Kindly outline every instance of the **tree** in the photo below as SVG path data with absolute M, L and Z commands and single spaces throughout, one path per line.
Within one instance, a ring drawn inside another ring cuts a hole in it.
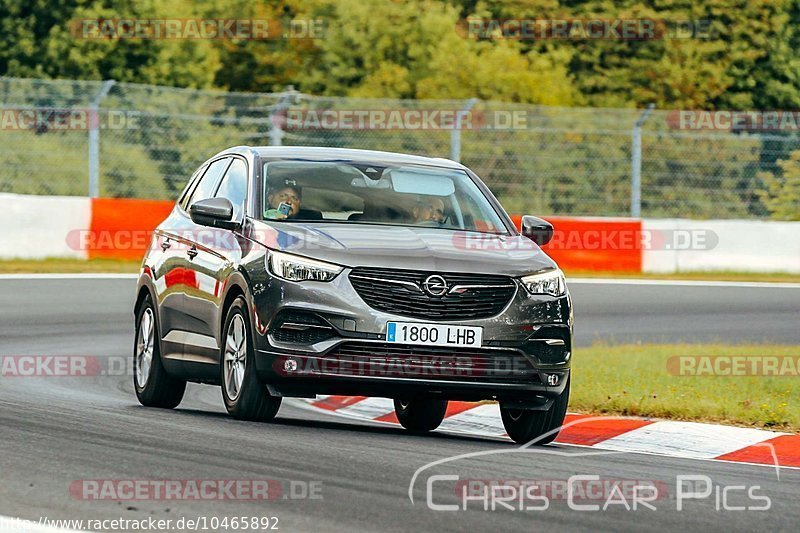
M 570 53 L 562 51 L 524 51 L 519 44 L 511 42 L 479 42 L 458 31 L 459 11 L 446 3 L 427 0 L 416 0 L 404 3 L 375 0 L 343 0 L 335 3 L 329 13 L 332 29 L 325 38 L 316 43 L 319 50 L 319 62 L 299 76 L 298 86 L 305 91 L 337 96 L 460 99 L 474 97 L 489 100 L 570 105 L 581 100 L 567 69 Z
M 780 171 L 773 174 L 764 172 L 759 173 L 759 177 L 763 180 L 766 188 L 759 191 L 759 195 L 770 213 L 772 218 L 778 220 L 800 220 L 800 149 L 791 153 L 789 159 L 777 161 Z
M 0 69 L 5 75 L 23 77 L 66 78 L 95 80 L 104 79 L 197 88 L 212 87 L 215 73 L 220 67 L 219 54 L 212 41 L 207 40 L 94 38 L 83 31 L 81 21 L 103 19 L 145 19 L 192 18 L 197 16 L 197 7 L 188 0 L 174 0 L 168 4 L 149 0 L 144 1 L 124 0 L 115 2 L 113 8 L 100 1 L 69 1 L 55 9 L 43 0 L 18 5 L 12 0 L 1 0 L 0 17 L 6 36 L 12 35 L 16 37 L 4 39 L 5 48 L 0 48 Z

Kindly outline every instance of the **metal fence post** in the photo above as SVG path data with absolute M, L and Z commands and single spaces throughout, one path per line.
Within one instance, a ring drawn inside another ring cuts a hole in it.
M 632 133 L 631 167 L 631 217 L 638 218 L 641 216 L 641 143 L 642 127 L 652 112 L 655 106 L 651 102 L 636 121 Z
M 272 126 L 269 132 L 270 146 L 282 146 L 282 141 L 284 134 L 282 120 L 285 121 L 286 117 L 283 113 L 297 94 L 293 86 L 290 85 L 285 92 L 281 94 L 273 109 L 272 118 Z
M 460 162 L 461 154 L 461 126 L 463 117 L 471 110 L 478 101 L 478 98 L 471 98 L 466 102 L 465 106 L 456 113 L 455 121 L 453 129 L 451 131 L 451 136 L 450 159 L 456 162 Z
M 99 105 L 106 96 L 116 82 L 115 80 L 106 80 L 99 91 L 92 100 L 89 105 L 89 114 L 88 121 L 89 135 L 88 139 L 89 149 L 89 159 L 88 163 L 89 177 L 89 196 L 96 199 L 99 195 Z

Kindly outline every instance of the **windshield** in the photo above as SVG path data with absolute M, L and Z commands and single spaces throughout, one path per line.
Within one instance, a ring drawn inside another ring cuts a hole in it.
M 360 224 L 379 224 L 437 228 L 507 234 L 507 229 L 491 204 L 471 178 L 463 170 L 416 166 L 389 166 L 377 164 L 301 161 L 273 161 L 264 164 L 264 178 L 263 219 L 270 220 L 316 222 L 323 221 Z

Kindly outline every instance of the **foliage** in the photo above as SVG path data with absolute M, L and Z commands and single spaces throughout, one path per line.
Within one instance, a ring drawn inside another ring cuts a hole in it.
M 353 109 L 401 103 L 369 103 L 363 98 L 446 99 L 457 108 L 469 97 L 492 103 L 552 105 L 552 110 L 536 109 L 535 127 L 527 131 L 464 131 L 462 138 L 464 160 L 488 181 L 511 210 L 547 213 L 622 214 L 629 212 L 630 128 L 640 107 L 653 102 L 657 109 L 800 109 L 800 0 L 587 0 L 279 0 L 269 3 L 250 0 L 64 0 L 60 2 L 0 0 L 0 76 L 92 80 L 99 83 L 75 87 L 66 99 L 45 85 L 29 87 L 26 105 L 86 105 L 105 78 L 128 84 L 124 90 L 114 89 L 103 104 L 109 109 L 136 109 L 146 114 L 141 131 L 104 132 L 101 148 L 104 194 L 173 197 L 198 161 L 198 153 L 233 144 L 266 144 L 273 98 L 243 97 L 240 92 L 275 93 L 291 86 L 304 93 L 333 98 L 313 105 Z M 643 211 L 650 216 L 766 216 L 796 220 L 798 201 L 796 143 L 747 137 L 683 137 L 654 124 L 653 117 L 643 138 Z M 287 39 L 278 33 L 267 39 L 88 39 L 76 30 L 85 19 L 270 19 L 286 31 L 295 21 L 323 26 L 323 35 Z M 651 19 L 665 31 L 663 38 L 644 40 L 513 40 L 493 34 L 478 38 L 463 31 L 467 19 Z M 324 144 L 448 155 L 449 132 L 340 132 L 289 131 L 286 144 Z M 67 179 L 43 185 L 55 194 L 83 194 L 85 140 L 73 132 L 35 136 L 44 161 L 66 154 L 75 161 L 58 169 Z M 2 148 L 3 190 L 28 190 L 29 163 L 18 159 L 12 148 L 25 145 L 29 132 L 9 133 Z M 218 94 L 148 89 L 133 83 L 231 91 Z M 565 116 L 567 106 L 591 106 L 594 110 Z M 609 107 L 630 108 L 614 117 L 603 113 Z M 6 105 L 20 104 L 0 93 Z M 348 103 L 335 97 L 355 98 Z
M 777 162 L 780 172 L 773 174 L 763 172 L 758 175 L 764 180 L 766 188 L 759 193 L 773 219 L 800 221 L 800 150 L 792 151 L 788 160 L 781 160 Z
M 282 0 L 268 4 L 250 0 L 177 0 L 167 3 L 150 0 L 66 0 L 55 5 L 44 0 L 0 0 L 0 29 L 6 38 L 0 43 L 0 74 L 7 76 L 100 79 L 189 87 L 268 92 L 291 86 L 311 94 L 381 98 L 465 98 L 558 105 L 640 107 L 652 101 L 659 108 L 743 109 L 756 108 L 800 109 L 800 3 L 796 0 L 717 0 L 700 3 L 683 0 L 592 0 L 580 3 L 563 0 L 500 1 L 496 0 L 411 0 L 406 2 L 378 0 Z M 212 40 L 85 39 L 74 29 L 80 20 L 101 18 L 150 19 L 199 18 L 271 19 L 288 28 L 292 21 L 321 21 L 325 32 L 317 38 L 224 39 Z M 459 23 L 467 19 L 652 19 L 667 31 L 662 38 L 643 40 L 523 40 L 482 38 L 466 33 Z

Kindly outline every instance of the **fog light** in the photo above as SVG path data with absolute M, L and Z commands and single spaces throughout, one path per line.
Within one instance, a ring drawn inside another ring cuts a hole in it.
M 556 386 L 558 385 L 560 380 L 560 376 L 557 374 L 548 374 L 546 378 L 547 385 L 552 386 Z
M 292 372 L 297 370 L 298 366 L 297 361 L 293 359 L 287 359 L 284 363 L 284 370 L 287 372 Z

